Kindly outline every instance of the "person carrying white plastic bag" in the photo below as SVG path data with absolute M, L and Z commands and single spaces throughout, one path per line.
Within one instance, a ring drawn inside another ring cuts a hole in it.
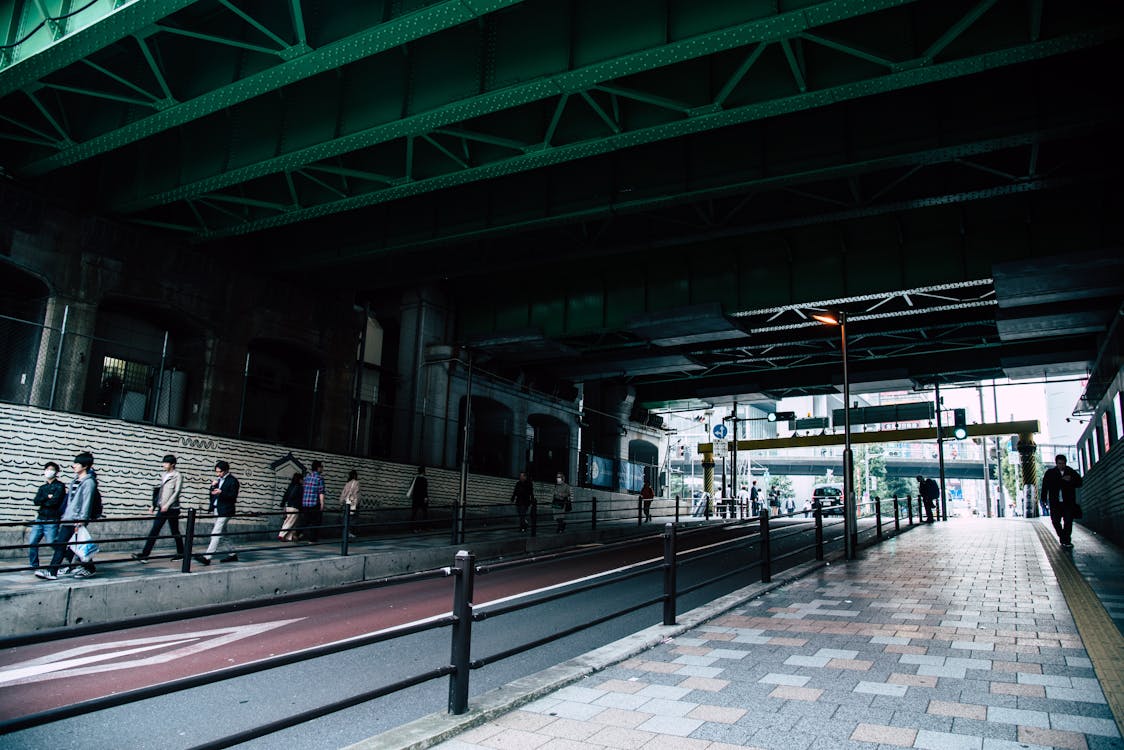
M 80 563 L 88 564 L 92 564 L 95 556 L 100 549 L 98 545 L 94 542 L 86 526 L 83 525 L 76 528 L 68 543 L 69 548 Z
M 84 531 L 89 544 L 88 522 L 98 516 L 98 511 L 95 507 L 98 502 L 97 480 L 93 468 L 94 458 L 89 452 L 82 452 L 76 456 L 72 465 L 75 475 L 75 479 L 70 488 L 66 507 L 61 517 L 58 535 L 48 577 L 53 578 L 57 576 L 59 567 L 65 557 L 74 558 L 75 552 L 70 546 L 70 540 L 79 530 Z M 84 578 L 94 575 L 96 568 L 91 560 L 82 560 L 73 575 L 77 578 Z

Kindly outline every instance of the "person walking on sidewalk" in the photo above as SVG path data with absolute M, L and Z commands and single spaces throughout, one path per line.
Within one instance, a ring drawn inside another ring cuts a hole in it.
M 36 577 L 49 580 L 55 577 L 48 569 L 40 569 L 39 546 L 41 542 L 49 546 L 52 554 L 59 528 L 59 520 L 66 502 L 67 492 L 66 486 L 57 478 L 60 468 L 55 462 L 49 462 L 44 465 L 43 477 L 46 481 L 38 490 L 33 502 L 37 508 L 36 520 L 31 525 L 28 538 L 28 547 L 29 563 Z
M 940 494 L 940 488 L 936 481 L 930 478 L 926 478 L 921 475 L 917 475 L 919 495 L 923 503 L 926 515 L 925 523 L 934 523 L 934 518 L 933 513 L 934 509 L 934 505 Z
M 1072 549 L 1071 537 L 1073 520 L 1077 511 L 1076 491 L 1083 483 L 1082 477 L 1074 470 L 1068 467 L 1066 456 L 1059 453 L 1055 458 L 1055 466 L 1043 473 L 1042 496 L 1049 504 L 1051 521 L 1063 548 Z
M 355 522 L 358 517 L 358 513 L 360 502 L 360 487 L 356 470 L 351 470 L 348 476 L 348 480 L 341 491 L 340 499 L 341 505 L 346 505 L 349 516 L 351 521 L 349 534 L 352 538 L 357 536 Z
M 527 477 L 526 472 L 521 472 L 513 490 L 512 497 L 512 501 L 516 508 L 519 520 L 519 528 L 520 532 L 526 532 L 528 528 L 527 513 L 533 502 L 534 498 L 534 493 L 533 484 Z
M 556 476 L 556 484 L 552 493 L 552 504 L 553 516 L 556 523 L 556 533 L 562 533 L 565 529 L 567 513 L 572 509 L 572 492 L 570 487 L 565 481 L 564 475 L 560 472 Z
M 283 524 L 277 538 L 282 541 L 297 542 L 297 533 L 294 528 L 300 516 L 303 491 L 303 474 L 295 471 L 284 493 L 282 500 L 282 505 L 285 514 Z
M 318 543 L 322 521 L 325 496 L 325 486 L 322 475 L 322 462 L 315 459 L 312 463 L 310 472 L 304 477 L 302 499 L 302 524 L 309 542 Z
M 162 472 L 153 490 L 153 522 L 145 543 L 141 552 L 132 554 L 133 559 L 145 564 L 166 522 L 174 539 L 177 553 L 170 559 L 174 561 L 181 560 L 184 554 L 184 541 L 179 529 L 178 523 L 180 512 L 180 497 L 182 490 L 182 476 L 176 469 L 177 457 L 171 453 L 162 458 Z
M 639 497 L 642 503 L 642 507 L 644 518 L 646 522 L 651 522 L 651 508 L 653 500 L 655 496 L 654 491 L 649 481 L 645 480 L 641 491 Z
M 69 562 L 74 559 L 74 551 L 68 541 L 78 528 L 86 528 L 89 521 L 97 515 L 95 507 L 95 497 L 98 493 L 96 474 L 93 469 L 94 458 L 90 452 L 83 452 L 75 456 L 72 466 L 75 478 L 70 487 L 66 506 L 60 518 L 60 523 L 52 557 L 48 578 L 57 578 L 59 567 L 64 558 Z M 92 560 L 81 561 L 73 576 L 77 578 L 86 578 L 95 574 L 96 568 Z
M 230 471 L 229 463 L 221 460 L 215 463 L 215 478 L 212 482 L 210 493 L 210 511 L 216 515 L 208 548 L 205 553 L 192 556 L 202 565 L 210 565 L 213 557 L 222 547 L 228 553 L 220 562 L 237 562 L 238 556 L 226 535 L 226 531 L 230 518 L 234 516 L 239 488 L 239 481 Z

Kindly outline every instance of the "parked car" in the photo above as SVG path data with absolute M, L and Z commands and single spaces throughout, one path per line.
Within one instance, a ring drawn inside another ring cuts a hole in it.
M 813 508 L 820 507 L 823 515 L 844 515 L 844 499 L 843 488 L 841 484 L 826 484 L 814 486 L 811 503 Z

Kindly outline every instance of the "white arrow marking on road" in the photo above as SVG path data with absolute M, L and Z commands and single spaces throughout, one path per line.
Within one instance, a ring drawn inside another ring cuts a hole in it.
M 292 619 L 185 633 L 181 633 L 75 647 L 58 653 L 11 665 L 0 671 L 0 685 L 21 684 L 95 673 L 148 666 L 179 659 L 296 622 L 304 618 Z M 173 649 L 147 657 L 104 664 L 96 663 L 170 647 Z

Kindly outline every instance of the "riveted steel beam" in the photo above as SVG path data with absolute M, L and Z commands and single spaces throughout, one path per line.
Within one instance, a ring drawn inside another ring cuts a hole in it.
M 274 174 L 402 138 L 408 138 L 475 118 L 570 93 L 577 94 L 609 81 L 760 42 L 794 37 L 805 31 L 830 23 L 912 3 L 918 0 L 830 0 L 796 11 L 789 11 L 568 70 L 485 93 L 308 147 L 297 150 L 137 199 L 116 201 L 111 209 L 123 213 L 131 213 Z M 41 167 L 32 165 L 24 169 L 31 174 L 42 173 Z
M 1004 49 L 924 67 L 877 75 L 868 79 L 751 104 L 572 144 L 535 151 L 481 166 L 410 181 L 397 185 L 207 233 L 208 238 L 238 235 L 391 201 L 432 191 L 589 157 L 625 148 L 679 137 L 845 101 L 975 74 L 1002 66 L 1031 61 L 1099 45 L 1124 35 L 1124 27 L 1118 25 Z M 195 192 L 184 187 L 119 208 L 128 211 L 179 199 L 181 193 Z M 211 179 L 196 184 L 212 184 Z
M 22 167 L 20 172 L 34 177 L 70 165 L 233 106 L 287 85 L 397 47 L 504 8 L 520 4 L 525 0 L 479 0 L 469 3 L 459 0 L 446 0 L 387 21 L 316 49 L 308 49 L 299 1 L 292 0 L 294 24 L 300 54 L 248 77 L 162 110 Z M 160 27 L 161 31 L 203 38 L 207 35 L 169 27 Z M 280 54 L 282 49 L 259 48 L 273 54 Z M 229 40 L 213 39 L 209 41 L 236 43 Z

